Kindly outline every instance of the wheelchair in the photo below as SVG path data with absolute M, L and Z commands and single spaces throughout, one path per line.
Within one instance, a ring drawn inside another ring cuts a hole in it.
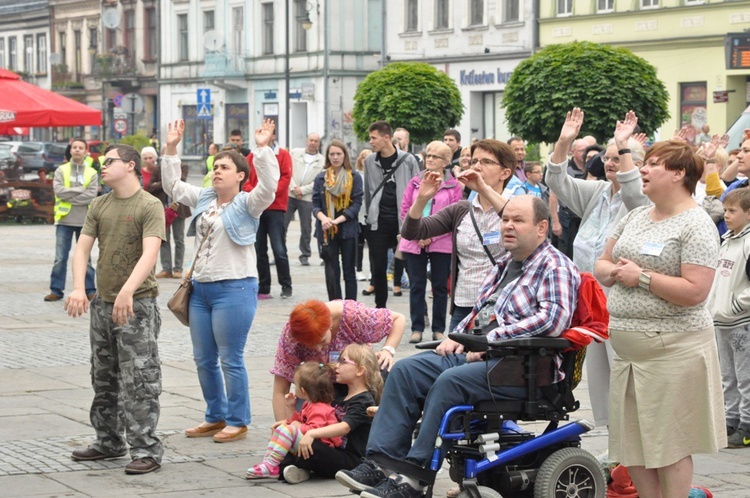
M 573 398 L 573 390 L 580 380 L 586 347 L 575 349 L 567 339 L 538 337 L 489 342 L 483 334 L 462 334 L 450 333 L 449 338 L 464 345 L 465 351 L 485 351 L 488 358 L 503 357 L 488 373 L 488 384 L 493 385 L 523 385 L 528 388 L 527 400 L 488 400 L 475 405 L 454 406 L 443 416 L 430 466 L 417 477 L 428 486 L 424 496 L 431 497 L 435 476 L 444 459 L 450 463 L 450 478 L 461 486 L 461 498 L 603 498 L 606 493 L 606 478 L 595 457 L 581 448 L 580 435 L 593 429 L 594 425 L 583 419 L 561 425 L 581 404 Z M 550 384 L 555 356 L 561 352 L 565 380 Z M 548 421 L 546 428 L 539 435 L 518 426 L 517 421 Z M 420 349 L 434 349 L 440 342 L 421 343 Z M 398 472 L 399 463 L 391 462 L 390 468 Z M 504 367 L 493 373 L 500 364 Z

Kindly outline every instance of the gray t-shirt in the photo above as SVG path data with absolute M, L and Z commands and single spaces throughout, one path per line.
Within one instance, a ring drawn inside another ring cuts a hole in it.
M 713 222 L 703 209 L 698 205 L 665 220 L 653 221 L 649 214 L 654 206 L 645 206 L 634 209 L 619 222 L 612 235 L 617 241 L 613 249 L 613 261 L 624 258 L 634 262 L 643 269 L 670 276 L 681 277 L 681 264 L 688 264 L 716 268 L 718 263 L 718 233 Z M 628 288 L 616 282 L 608 296 L 608 307 L 610 314 L 610 328 L 615 330 L 657 332 L 681 332 L 699 330 L 713 326 L 712 318 L 705 301 L 695 306 L 681 306 L 667 301 L 640 287 Z

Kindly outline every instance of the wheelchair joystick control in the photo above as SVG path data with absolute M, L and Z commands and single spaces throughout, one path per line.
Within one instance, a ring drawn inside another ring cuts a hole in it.
M 473 328 L 471 333 L 476 336 L 480 336 L 484 335 L 482 328 L 478 327 L 474 327 L 476 328 Z

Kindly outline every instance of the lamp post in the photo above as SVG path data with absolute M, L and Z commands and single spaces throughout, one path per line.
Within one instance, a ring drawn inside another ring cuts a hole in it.
M 290 54 L 291 50 L 290 43 L 290 34 L 291 30 L 290 21 L 292 17 L 290 14 L 290 0 L 286 0 L 286 19 L 285 64 L 285 140 L 287 149 L 291 149 L 290 136 L 290 104 L 291 100 L 290 81 Z M 307 1 L 304 14 L 294 18 L 295 22 L 301 22 L 302 26 L 305 31 L 309 31 L 313 24 L 308 14 L 312 8 L 312 4 Z

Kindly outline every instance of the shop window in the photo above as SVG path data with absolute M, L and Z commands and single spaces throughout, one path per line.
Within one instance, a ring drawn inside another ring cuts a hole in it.
M 689 83 L 680 83 L 680 126 L 688 126 L 688 140 L 694 139 L 696 134 L 700 133 L 702 126 L 706 124 L 707 120 L 706 106 L 707 90 L 707 86 L 706 82 L 693 82 Z

